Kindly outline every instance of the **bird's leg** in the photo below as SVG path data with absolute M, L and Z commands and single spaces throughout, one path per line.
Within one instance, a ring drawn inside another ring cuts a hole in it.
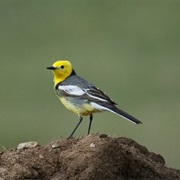
M 87 135 L 89 135 L 90 131 L 93 118 L 93 115 L 91 113 L 90 118 L 90 119 L 88 131 Z
M 73 131 L 68 138 L 69 140 L 71 138 L 81 123 L 83 119 L 84 118 L 80 116 L 79 122 L 78 123 L 74 129 Z

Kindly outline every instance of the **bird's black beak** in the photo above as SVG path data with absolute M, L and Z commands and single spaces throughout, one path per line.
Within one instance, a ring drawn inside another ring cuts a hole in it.
M 56 68 L 52 66 L 48 67 L 45 69 L 53 70 L 57 69 Z

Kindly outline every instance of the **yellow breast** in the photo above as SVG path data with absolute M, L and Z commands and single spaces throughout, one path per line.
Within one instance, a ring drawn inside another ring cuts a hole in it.
M 89 115 L 95 112 L 96 112 L 98 111 L 94 109 L 90 104 L 86 103 L 81 104 L 77 104 L 70 102 L 67 98 L 61 97 L 59 97 L 59 98 L 62 103 L 66 108 L 74 113 L 79 115 L 80 116 L 84 116 Z

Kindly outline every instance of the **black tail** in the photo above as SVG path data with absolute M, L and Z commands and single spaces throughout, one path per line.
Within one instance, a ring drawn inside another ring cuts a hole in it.
M 124 111 L 120 109 L 115 106 L 111 106 L 111 108 L 108 108 L 109 110 L 110 111 L 120 116 L 121 116 L 126 119 L 136 124 L 141 124 L 143 123 L 131 115 Z

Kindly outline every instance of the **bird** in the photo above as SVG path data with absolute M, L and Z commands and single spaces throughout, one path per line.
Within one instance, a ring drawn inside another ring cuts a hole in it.
M 116 103 L 107 95 L 101 90 L 83 78 L 76 74 L 75 70 L 74 70 L 70 61 L 66 60 L 59 60 L 55 62 L 54 62 L 52 66 L 46 68 L 49 70 L 51 70 L 54 76 L 54 89 L 57 96 L 66 108 L 79 116 L 79 121 L 72 132 L 68 138 L 72 138 L 75 132 L 78 128 L 82 121 L 84 116 L 89 116 L 89 123 L 88 130 L 87 134 L 91 133 L 90 132 L 93 119 L 93 113 L 105 111 L 109 111 L 118 115 L 136 124 L 142 124 L 142 122 L 133 116 L 122 110 L 117 107 L 117 103 Z

